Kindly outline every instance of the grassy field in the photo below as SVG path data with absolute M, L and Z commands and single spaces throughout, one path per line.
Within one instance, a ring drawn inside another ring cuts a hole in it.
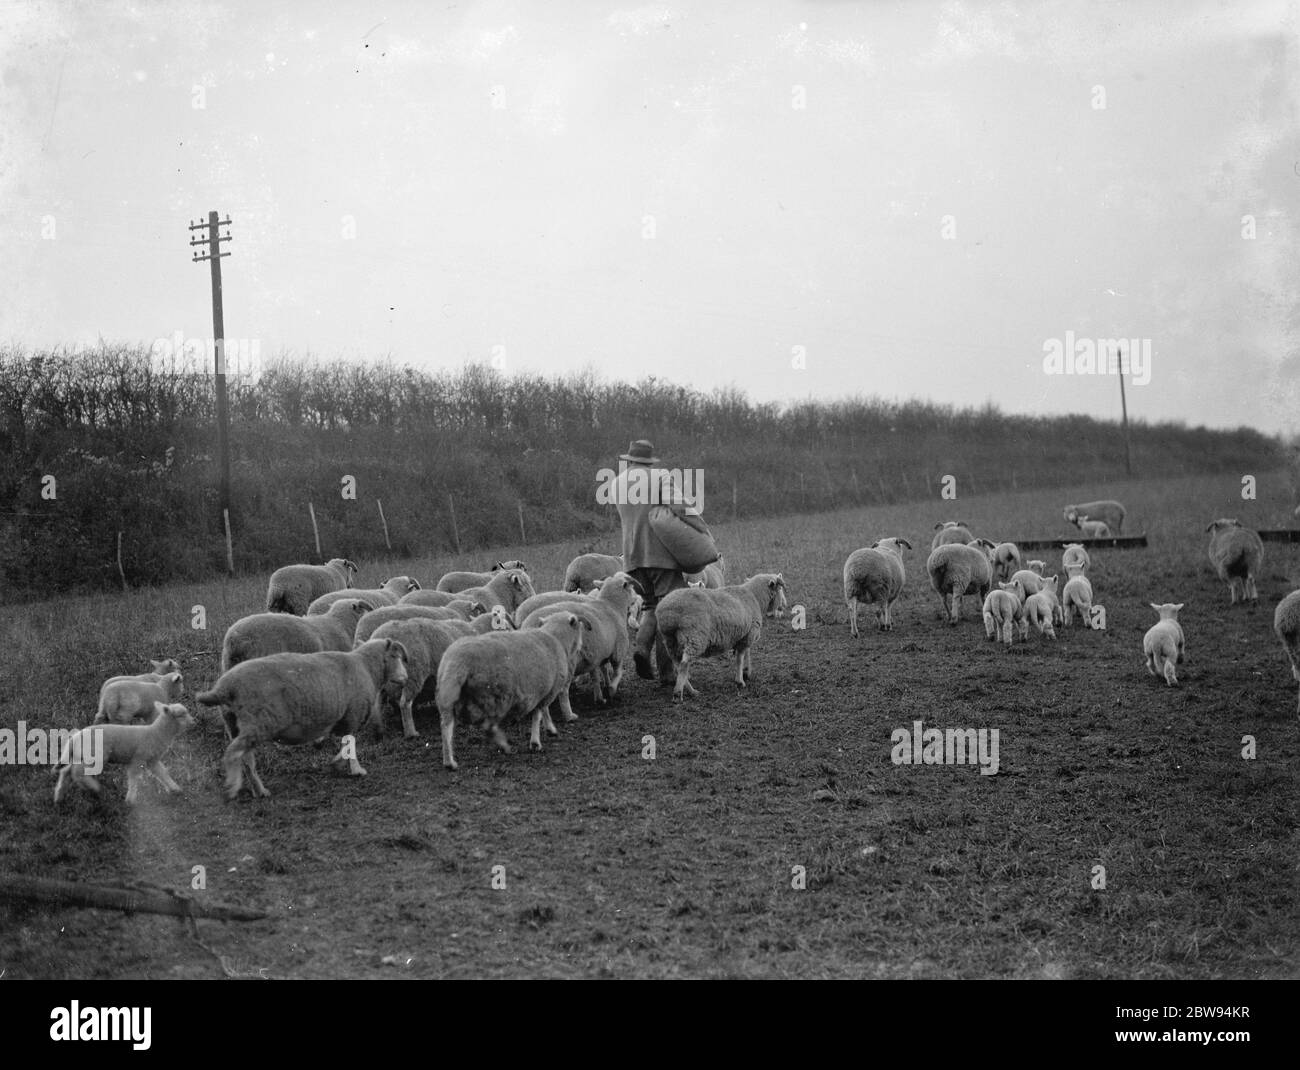
M 1258 502 L 1242 502 L 1238 478 L 1198 478 L 1003 495 L 716 526 L 733 581 L 757 571 L 783 570 L 792 601 L 808 608 L 806 631 L 771 621 L 755 650 L 753 684 L 738 694 L 724 658 L 697 667 L 699 698 L 674 708 L 668 691 L 633 676 L 609 711 L 574 702 L 582 718 L 539 753 L 496 754 L 477 734 L 458 734 L 459 773 L 441 769 L 434 710 L 416 718 L 424 739 L 360 740 L 364 779 L 331 773 L 324 750 L 267 748 L 258 762 L 272 798 L 221 803 L 218 760 L 225 741 L 212 718 L 180 741 L 167 764 L 185 793 L 169 799 L 152 783 L 135 809 L 124 805 L 121 772 L 105 774 L 105 803 L 78 794 L 54 810 L 50 769 L 0 766 L 0 871 L 99 882 L 136 881 L 189 891 L 194 866 L 205 866 L 207 889 L 193 895 L 268 909 L 269 919 L 248 924 L 199 922 L 202 947 L 177 919 L 0 902 L 0 974 L 10 977 L 218 977 L 227 972 L 262 977 L 676 976 L 883 977 L 1295 977 L 1298 973 L 1295 898 L 1299 745 L 1295 684 L 1270 624 L 1275 603 L 1300 583 L 1300 545 L 1267 544 L 1258 607 L 1232 606 L 1205 558 L 1206 523 L 1226 514 L 1254 527 L 1290 527 L 1291 491 L 1284 475 L 1260 475 Z M 224 627 L 262 604 L 266 577 L 8 608 L 0 622 L 0 726 L 87 724 L 103 677 L 146 669 L 148 657 L 180 657 L 190 693 L 212 682 Z M 957 629 L 942 623 L 923 567 L 934 522 L 957 517 L 995 539 L 1063 535 L 1062 504 L 1112 494 L 1130 507 L 1126 531 L 1147 531 L 1149 549 L 1095 553 L 1091 574 L 1108 630 L 1062 629 L 1056 643 L 1035 636 L 1007 651 L 986 641 L 972 598 Z M 893 631 L 850 638 L 840 576 L 848 552 L 894 533 L 914 543 Z M 999 729 L 1000 768 L 892 765 L 890 733 L 918 719 L 928 726 Z M 539 590 L 556 585 L 577 544 L 501 548 L 480 557 L 362 563 L 364 583 L 407 571 L 429 585 L 445 570 L 518 555 L 530 563 Z M 1176 691 L 1147 675 L 1140 650 L 1153 602 L 1182 601 L 1188 653 Z M 192 629 L 193 606 L 206 607 L 207 630 Z M 1244 735 L 1256 738 L 1257 758 L 1242 759 Z M 1105 889 L 1093 888 L 1095 866 L 1105 866 Z M 494 866 L 504 866 L 505 888 L 492 887 Z

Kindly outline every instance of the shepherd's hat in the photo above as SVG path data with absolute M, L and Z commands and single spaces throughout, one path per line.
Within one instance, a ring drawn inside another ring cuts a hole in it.
M 619 459 L 631 463 L 651 465 L 659 463 L 660 459 L 655 454 L 653 444 L 647 440 L 636 440 L 630 444 L 628 452 L 619 456 Z

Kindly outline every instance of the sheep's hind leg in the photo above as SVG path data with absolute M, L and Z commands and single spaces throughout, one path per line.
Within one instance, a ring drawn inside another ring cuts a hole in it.
M 851 637 L 859 638 L 859 633 L 857 620 L 858 610 L 858 603 L 855 597 L 849 600 Z
M 493 723 L 485 726 L 485 734 L 497 747 L 503 754 L 513 754 L 513 749 L 509 742 L 507 737 L 498 724 Z
M 541 706 L 533 711 L 531 722 L 529 741 L 529 749 L 532 751 L 541 751 L 543 748 L 540 736 L 540 729 L 545 711 L 545 706 Z
M 177 793 L 181 791 L 180 787 L 173 779 L 166 768 L 160 760 L 155 760 L 147 765 L 149 769 L 168 793 Z
M 551 716 L 549 705 L 542 707 L 542 713 L 543 725 L 548 735 L 554 737 L 558 737 L 559 733 L 557 728 Z
M 453 740 L 455 721 L 454 712 L 440 713 L 441 719 L 441 729 L 443 760 L 444 767 L 451 771 L 458 770 L 458 763 L 454 760 L 453 745 Z
M 419 738 L 420 734 L 414 724 L 413 713 L 414 695 L 404 690 L 400 699 L 399 705 L 404 737 L 409 738 Z
M 243 777 L 246 764 L 246 756 L 251 744 L 247 737 L 239 733 L 227 747 L 222 759 L 225 776 L 224 794 L 227 802 L 233 801 L 238 795 L 243 785 Z
M 676 677 L 674 692 L 674 702 L 682 702 L 686 692 L 693 696 L 697 695 L 698 691 L 692 686 L 689 680 L 689 666 L 690 652 L 683 650 L 680 662 L 675 665 Z

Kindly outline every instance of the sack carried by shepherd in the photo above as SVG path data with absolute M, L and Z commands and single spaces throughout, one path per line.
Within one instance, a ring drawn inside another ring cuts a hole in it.
M 671 507 L 664 505 L 651 506 L 648 517 L 651 529 L 677 562 L 683 572 L 699 572 L 707 565 L 717 561 L 721 555 L 708 527 L 699 515 L 679 515 Z

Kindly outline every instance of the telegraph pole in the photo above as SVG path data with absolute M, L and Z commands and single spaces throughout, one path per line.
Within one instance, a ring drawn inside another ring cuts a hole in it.
M 1121 398 L 1123 430 L 1125 450 L 1126 470 L 1128 476 L 1132 476 L 1131 454 L 1124 380 L 1123 350 L 1121 345 L 1117 344 L 1118 356 L 1117 360 Z
M 228 565 L 233 573 L 233 563 L 231 559 L 229 511 L 230 507 L 230 479 L 229 424 L 226 385 L 226 366 L 224 350 L 224 332 L 220 259 L 231 254 L 220 250 L 220 243 L 232 241 L 230 233 L 220 234 L 219 227 L 229 227 L 231 219 L 220 220 L 218 211 L 209 211 L 207 222 L 191 223 L 188 229 L 192 232 L 207 229 L 207 237 L 191 237 L 190 246 L 206 246 L 206 252 L 201 254 L 196 250 L 192 257 L 193 262 L 210 261 L 211 276 L 215 365 L 214 373 L 220 473 L 220 506 L 226 531 Z

